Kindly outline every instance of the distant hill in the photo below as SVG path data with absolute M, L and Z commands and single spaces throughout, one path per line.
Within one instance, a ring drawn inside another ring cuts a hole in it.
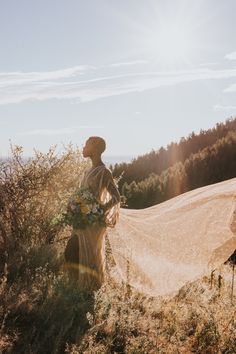
M 181 138 L 179 142 L 172 142 L 168 144 L 166 149 L 162 147 L 158 151 L 153 150 L 145 155 L 139 156 L 129 163 L 124 162 L 115 165 L 112 171 L 115 178 L 123 174 L 119 182 L 119 188 L 120 192 L 125 198 L 127 202 L 127 206 L 133 208 L 142 208 L 159 203 L 174 196 L 184 192 L 207 184 L 214 183 L 236 176 L 236 118 L 229 118 L 223 123 L 217 123 L 212 129 L 204 130 L 200 130 L 199 134 L 192 133 L 186 138 Z

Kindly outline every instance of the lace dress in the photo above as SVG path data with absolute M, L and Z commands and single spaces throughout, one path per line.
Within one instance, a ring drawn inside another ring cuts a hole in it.
M 98 165 L 100 166 L 90 168 L 85 171 L 81 181 L 80 186 L 89 188 L 99 202 L 107 207 L 106 216 L 106 227 L 95 223 L 85 229 L 73 229 L 73 233 L 76 237 L 76 244 L 72 245 L 72 248 L 75 247 L 74 251 L 75 259 L 73 264 L 71 264 L 74 277 L 78 280 L 78 286 L 83 290 L 96 290 L 101 286 L 104 280 L 105 264 L 105 255 L 104 238 L 106 234 L 107 227 L 113 228 L 115 227 L 119 216 L 120 202 L 120 195 L 112 176 L 111 171 L 104 165 Z

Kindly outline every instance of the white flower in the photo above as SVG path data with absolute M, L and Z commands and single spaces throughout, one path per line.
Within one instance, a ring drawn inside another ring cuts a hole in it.
M 97 208 L 95 204 L 92 208 L 92 212 L 95 213 L 97 212 Z

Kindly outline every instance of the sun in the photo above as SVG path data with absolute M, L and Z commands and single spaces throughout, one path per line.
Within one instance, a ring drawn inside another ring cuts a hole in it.
M 187 31 L 180 27 L 171 24 L 160 29 L 160 33 L 157 33 L 156 44 L 156 50 L 159 57 L 163 60 L 173 61 L 184 60 L 188 57 L 189 53 L 190 45 L 188 36 Z
M 192 16 L 187 16 L 180 12 L 176 16 L 172 15 L 159 14 L 159 16 L 155 16 L 155 12 L 151 18 L 150 16 L 150 21 L 143 26 L 137 26 L 138 32 L 139 34 L 136 41 L 138 50 L 159 64 L 164 67 L 166 66 L 174 68 L 183 67 L 187 64 L 191 66 L 192 61 L 194 61 L 194 54 L 196 54 L 196 47 L 198 40 L 196 43 L 196 26 L 192 20 Z
M 163 64 L 172 64 L 172 66 L 176 66 L 182 62 L 187 62 L 191 54 L 192 41 L 191 40 L 190 32 L 187 27 L 184 26 L 184 24 L 173 22 L 169 22 L 161 25 L 151 34 L 148 41 L 152 52 L 157 57 L 159 62 Z

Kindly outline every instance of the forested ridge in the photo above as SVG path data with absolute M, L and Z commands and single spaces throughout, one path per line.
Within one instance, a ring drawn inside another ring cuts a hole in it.
M 182 193 L 202 186 L 218 182 L 232 178 L 236 176 L 236 118 L 229 118 L 223 123 L 217 123 L 212 129 L 204 130 L 201 129 L 199 134 L 192 133 L 186 138 L 182 137 L 178 143 L 172 141 L 166 148 L 162 147 L 157 151 L 153 150 L 149 153 L 138 157 L 129 163 L 125 163 L 115 164 L 113 168 L 111 167 L 114 177 L 122 176 L 119 181 L 119 189 L 128 208 L 142 208 L 157 204 Z

